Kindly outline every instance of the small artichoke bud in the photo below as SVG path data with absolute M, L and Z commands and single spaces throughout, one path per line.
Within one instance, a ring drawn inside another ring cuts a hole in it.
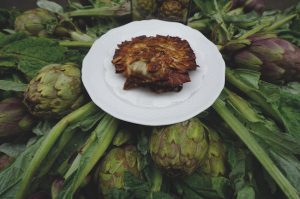
M 58 197 L 58 195 L 64 184 L 64 179 L 61 177 L 57 177 L 53 182 L 51 188 L 51 198 L 53 199 L 57 199 Z
M 29 10 L 18 16 L 15 20 L 15 30 L 19 32 L 24 32 L 27 34 L 35 36 L 46 36 L 50 30 L 49 31 L 49 26 L 51 26 L 51 24 L 56 24 L 57 20 L 56 16 L 47 10 L 41 8 L 37 8 L 35 9 Z
M 82 105 L 84 97 L 82 93 L 83 89 L 82 90 L 81 75 L 80 70 L 75 64 L 69 63 L 64 64 L 51 64 L 46 66 L 40 70 L 36 76 L 30 82 L 24 94 L 24 102 L 27 107 L 32 114 L 36 116 L 50 118 L 60 118 L 75 109 Z
M 221 176 L 225 174 L 225 147 L 220 138 L 218 134 L 214 131 L 210 129 L 208 129 L 209 145 L 208 152 L 205 159 L 204 163 L 202 165 L 202 172 L 208 175 L 213 176 Z
M 140 157 L 134 144 L 125 146 L 114 148 L 110 151 L 108 153 L 101 162 L 97 171 L 98 181 L 98 185 L 102 192 L 104 196 L 108 195 L 110 189 L 116 188 L 120 189 L 124 189 L 124 176 L 125 172 L 129 172 L 138 178 L 140 175 L 140 170 L 139 165 Z
M 179 123 L 163 127 L 155 128 L 150 138 L 150 153 L 154 162 L 161 168 L 166 171 L 168 175 L 175 176 L 180 176 L 189 175 L 199 167 L 205 156 L 207 152 L 208 148 L 208 142 L 207 133 L 202 123 L 197 118 L 193 118 L 184 122 Z
M 28 132 L 32 127 L 34 123 L 34 119 L 33 118 L 27 110 L 26 106 L 21 102 L 23 101 L 17 98 L 8 98 L 3 100 L 0 103 L 0 138 L 3 137 L 7 137 L 20 134 L 21 133 Z

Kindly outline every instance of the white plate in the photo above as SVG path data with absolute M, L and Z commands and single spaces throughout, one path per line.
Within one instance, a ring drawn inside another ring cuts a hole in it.
M 183 121 L 192 118 L 212 105 L 222 91 L 225 81 L 225 64 L 223 59 L 216 46 L 198 31 L 179 23 L 156 20 L 145 20 L 133 22 L 111 30 L 96 40 L 83 61 L 82 72 L 82 81 L 88 93 L 95 104 L 108 113 L 117 118 L 126 121 L 138 124 L 155 126 L 171 124 Z M 115 74 L 115 68 L 111 62 L 118 44 L 126 40 L 130 40 L 134 37 L 142 35 L 151 36 L 161 35 L 177 36 L 188 41 L 196 56 L 196 62 L 200 67 L 195 71 L 189 71 L 191 82 L 183 84 L 183 89 L 179 92 L 169 92 L 161 94 L 154 93 L 146 89 L 140 88 L 123 91 L 123 86 L 125 79 L 122 74 Z

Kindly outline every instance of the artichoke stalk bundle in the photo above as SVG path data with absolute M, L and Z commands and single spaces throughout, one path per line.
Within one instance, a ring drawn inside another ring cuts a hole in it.
M 59 118 L 76 109 L 82 105 L 84 97 L 82 92 L 83 92 L 81 80 L 81 74 L 79 69 L 76 64 L 70 63 L 64 64 L 51 64 L 44 67 L 39 71 L 35 78 L 31 80 L 24 95 L 24 101 L 29 110 L 33 115 L 43 117 L 54 117 Z
M 0 104 L 0 138 L 5 137 L 17 135 L 27 132 L 30 130 L 34 123 L 34 119 L 32 115 L 27 111 L 26 107 L 22 102 L 22 100 L 18 98 L 12 97 L 13 98 L 8 98 L 1 101 Z
M 209 144 L 207 134 L 208 133 L 201 122 L 196 118 L 189 119 L 191 120 L 164 127 L 155 128 L 151 135 L 150 142 L 150 153 L 154 162 L 156 163 L 156 165 L 166 171 L 169 175 L 173 176 L 188 175 L 195 171 L 200 165 L 200 164 L 204 159 L 208 149 Z
M 269 82 L 276 83 L 295 81 L 300 81 L 300 48 L 299 48 L 286 40 L 278 38 L 274 35 L 270 34 L 256 34 L 247 38 L 247 42 L 250 44 L 242 45 L 240 49 L 236 50 L 234 45 L 230 46 L 225 46 L 224 51 L 232 53 L 233 66 L 239 68 L 245 68 L 257 70 L 261 71 L 262 79 Z

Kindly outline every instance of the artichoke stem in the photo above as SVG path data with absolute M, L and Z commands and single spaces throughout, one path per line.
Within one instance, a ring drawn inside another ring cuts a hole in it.
M 25 169 L 23 178 L 22 179 L 20 183 L 20 186 L 16 196 L 16 199 L 20 199 L 24 198 L 28 188 L 41 163 L 47 155 L 51 148 L 52 148 L 56 141 L 68 126 L 70 123 L 75 122 L 80 119 L 94 113 L 94 112 L 98 111 L 98 109 L 95 104 L 91 102 L 87 104 L 69 114 L 60 120 L 51 130 L 47 135 L 45 139 L 38 150 L 37 151 L 32 160 L 29 166 Z
M 66 47 L 88 47 L 88 48 L 92 46 L 93 42 L 94 41 L 62 41 L 58 43 L 60 44 L 59 45 Z
M 86 153 L 87 149 L 91 154 L 88 162 L 83 165 L 80 170 L 76 170 L 77 174 L 77 176 L 76 181 L 73 181 L 72 187 L 72 191 L 70 192 L 74 193 L 80 186 L 83 182 L 84 182 L 85 178 L 92 169 L 103 155 L 104 153 L 111 143 L 117 131 L 118 124 L 118 120 L 109 115 L 106 115 L 99 123 L 98 125 L 92 133 L 92 134 L 88 139 L 83 149 Z M 77 162 L 78 166 L 82 163 L 79 156 L 78 164 Z M 84 155 L 84 152 L 81 153 L 83 154 L 79 154 L 80 156 Z M 101 137 L 97 135 L 101 133 Z
M 81 32 L 74 31 L 70 31 L 69 33 L 71 38 L 76 41 L 80 41 L 89 42 L 96 40 L 95 39 L 88 35 Z
M 239 137 L 254 155 L 264 167 L 267 171 L 272 177 L 282 190 L 289 199 L 299 199 L 297 191 L 290 183 L 280 171 L 278 168 L 261 146 L 257 143 L 255 139 L 250 133 L 244 125 L 231 113 L 222 100 L 217 99 L 213 106 L 215 110 Z
M 231 84 L 236 87 L 247 95 L 252 99 L 258 103 L 266 112 L 266 113 L 279 123 L 281 125 L 283 125 L 283 123 L 281 119 L 278 115 L 278 114 L 265 99 L 254 91 L 253 93 L 253 89 L 248 86 L 238 79 L 233 76 L 231 71 L 229 70 L 231 69 L 226 69 L 226 80 Z
M 276 29 L 281 26 L 285 25 L 287 23 L 295 17 L 297 16 L 297 14 L 293 14 L 293 15 L 288 16 L 284 18 L 281 20 L 277 21 L 272 25 L 270 27 L 266 28 L 266 31 L 272 31 Z

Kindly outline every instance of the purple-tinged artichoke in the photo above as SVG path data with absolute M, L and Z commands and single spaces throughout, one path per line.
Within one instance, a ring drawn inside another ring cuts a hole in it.
M 120 189 L 124 189 L 124 176 L 125 172 L 129 172 L 138 178 L 140 175 L 140 170 L 139 165 L 140 157 L 137 150 L 135 146 L 131 145 L 114 148 L 107 154 L 101 162 L 97 171 L 97 175 L 98 179 L 97 179 L 99 187 L 105 197 L 109 193 L 110 189 L 116 188 Z
M 233 50 L 232 56 L 232 60 L 235 67 L 240 68 L 246 68 L 253 69 L 261 71 L 262 79 L 274 83 L 278 83 L 294 81 L 300 81 L 300 49 L 296 46 L 286 40 L 277 37 L 273 35 L 253 35 L 248 38 L 250 44 L 240 48 L 239 50 L 234 49 L 235 47 L 228 46 L 224 48 L 226 52 Z
M 31 129 L 34 122 L 33 118 L 27 110 L 26 106 L 21 102 L 23 101 L 17 98 L 8 98 L 6 99 L 1 101 L 0 104 L 0 138 L 5 137 L 12 136 L 27 132 Z
M 208 150 L 208 141 L 207 132 L 203 125 L 197 118 L 194 118 L 183 122 L 167 126 L 155 128 L 150 138 L 150 153 L 153 160 L 156 165 L 165 171 L 171 176 L 180 176 L 189 175 L 199 167 L 202 161 L 203 161 Z
M 231 9 L 234 9 L 239 7 L 243 7 L 243 9 L 245 12 L 249 12 L 254 10 L 254 11 L 258 12 L 262 12 L 264 10 L 265 6 L 265 0 L 231 0 Z
M 82 105 L 83 101 L 83 92 L 81 80 L 81 75 L 80 70 L 75 64 L 69 63 L 64 64 L 51 64 L 44 67 L 40 70 L 36 76 L 30 82 L 24 94 L 24 102 L 32 114 L 41 117 L 59 118 L 63 116 Z
M 209 145 L 207 154 L 204 162 L 201 166 L 201 168 L 202 172 L 208 175 L 213 176 L 221 176 L 225 174 L 225 147 L 223 143 L 218 134 L 214 131 L 210 129 L 207 129 L 208 133 L 209 141 Z
M 10 165 L 14 160 L 14 158 L 8 156 L 8 155 L 1 153 L 0 154 L 0 172 Z
M 48 35 L 49 30 L 51 32 L 54 27 L 51 26 L 57 23 L 57 19 L 55 15 L 47 10 L 41 8 L 37 8 L 35 9 L 29 10 L 18 16 L 15 20 L 15 30 L 19 32 L 24 32 L 30 35 L 37 36 L 44 36 Z

